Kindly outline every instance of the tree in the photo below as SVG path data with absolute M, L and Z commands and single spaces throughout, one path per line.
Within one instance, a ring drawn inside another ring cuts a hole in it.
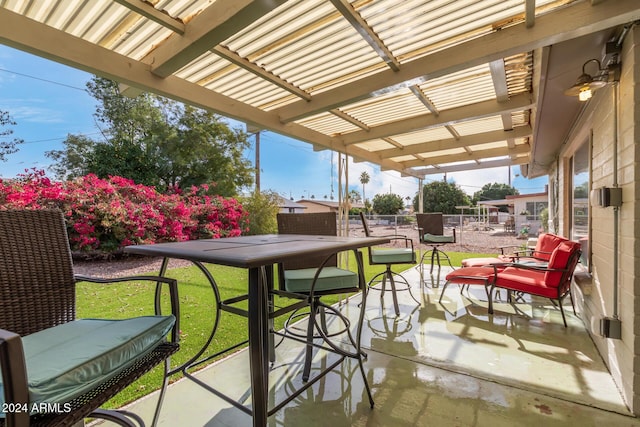
M 349 199 L 355 203 L 359 203 L 363 201 L 362 200 L 360 193 L 356 190 L 353 189 L 349 191 Z
M 517 195 L 519 194 L 518 190 L 513 187 L 503 183 L 494 182 L 490 184 L 485 184 L 482 189 L 474 193 L 472 200 L 473 203 L 476 204 L 480 201 L 493 200 L 503 200 L 508 195 Z M 505 206 L 499 208 L 504 212 L 508 211 L 507 207 Z
M 424 212 L 441 212 L 444 214 L 454 214 L 459 213 L 455 206 L 465 206 L 471 204 L 468 195 L 461 190 L 454 182 L 435 181 L 423 186 L 423 206 Z M 413 202 L 414 209 L 418 211 L 418 195 L 415 195 Z
M 96 141 L 81 135 L 69 135 L 64 142 L 65 150 L 48 152 L 47 156 L 55 161 L 52 169 L 60 179 L 71 178 L 92 173 L 104 178 L 113 175 L 123 176 L 142 184 L 155 186 L 164 189 L 177 186 L 183 188 L 208 183 L 213 193 L 225 196 L 235 196 L 241 187 L 251 185 L 253 178 L 253 169 L 242 153 L 250 145 L 244 132 L 232 129 L 218 116 L 213 113 L 186 105 L 151 94 L 144 93 L 133 99 L 120 95 L 117 83 L 106 79 L 95 77 L 87 85 L 88 91 L 99 101 L 94 116 L 102 128 L 102 141 Z
M 7 161 L 6 156 L 14 153 L 18 151 L 16 146 L 25 142 L 21 139 L 17 138 L 7 139 L 13 134 L 13 130 L 5 127 L 16 125 L 16 122 L 12 120 L 9 112 L 0 110 L 0 161 Z
M 56 150 L 47 152 L 46 156 L 52 159 L 53 163 L 49 168 L 56 176 L 62 179 L 67 178 L 75 178 L 89 174 L 88 159 L 92 158 L 95 141 L 83 135 L 76 135 L 68 134 L 64 142 L 65 150 Z
M 364 200 L 366 200 L 365 193 L 365 184 L 367 184 L 370 182 L 370 178 L 369 174 L 365 171 L 363 171 L 360 176 L 360 183 L 361 183 L 363 187 L 362 198 Z
M 394 215 L 399 213 L 404 207 L 404 200 L 401 196 L 394 194 L 389 193 L 385 194 L 378 194 L 374 196 L 373 201 L 373 211 L 380 215 Z

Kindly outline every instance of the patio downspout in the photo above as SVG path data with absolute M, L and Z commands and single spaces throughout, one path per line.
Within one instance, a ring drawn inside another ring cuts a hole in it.
M 621 339 L 621 331 L 619 315 L 619 234 L 620 205 L 614 206 L 614 219 L 613 230 L 614 234 L 613 249 L 613 318 L 619 328 L 617 336 L 611 336 L 611 338 L 616 338 Z M 614 118 L 613 129 L 613 180 L 612 184 L 613 188 L 619 188 L 618 177 L 618 165 L 619 111 L 620 90 L 619 83 L 620 76 L 619 74 L 613 78 L 613 114 Z M 616 42 L 616 47 L 620 49 L 625 38 L 634 23 L 625 25 Z M 617 73 L 621 73 L 618 67 Z
M 621 322 L 619 318 L 619 233 L 620 203 L 613 206 L 614 210 L 613 215 L 613 274 L 612 281 L 613 291 L 612 302 L 613 304 L 612 317 L 605 317 L 600 320 L 600 332 L 603 337 L 613 339 L 622 339 Z M 618 128 L 619 100 L 619 85 L 618 81 L 614 81 L 612 90 L 613 94 L 613 135 L 612 142 L 613 156 L 612 163 L 613 171 L 612 188 L 619 189 L 618 176 L 618 142 L 619 132 Z
M 619 262 L 619 226 L 620 206 L 614 206 L 613 216 L 614 214 L 613 235 L 613 318 L 619 322 L 618 308 L 619 280 L 618 276 Z M 612 188 L 618 188 L 618 120 L 619 82 L 613 81 L 613 114 L 614 118 L 613 135 L 613 177 Z

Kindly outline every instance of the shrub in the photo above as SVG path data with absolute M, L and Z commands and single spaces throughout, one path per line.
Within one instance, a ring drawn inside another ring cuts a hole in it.
M 280 198 L 277 193 L 270 191 L 264 192 L 254 192 L 249 195 L 241 197 L 242 204 L 249 213 L 249 220 L 250 227 L 246 234 L 252 235 L 265 234 L 272 234 L 277 233 L 277 214 L 280 209 Z
M 153 187 L 136 184 L 131 180 L 117 176 L 101 179 L 91 174 L 65 182 L 55 182 L 46 177 L 43 171 L 34 170 L 13 180 L 0 180 L 0 209 L 25 209 L 58 208 L 64 212 L 71 247 L 74 252 L 109 254 L 119 253 L 126 245 L 236 236 L 247 230 L 247 213 L 237 200 L 207 195 L 208 185 L 203 185 L 185 190 L 175 189 L 168 194 L 161 194 Z

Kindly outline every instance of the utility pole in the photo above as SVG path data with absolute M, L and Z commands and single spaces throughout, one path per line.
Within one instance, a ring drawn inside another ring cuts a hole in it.
M 255 191 L 259 193 L 260 191 L 260 130 L 255 135 Z
M 246 127 L 246 131 L 250 136 L 251 134 L 255 135 L 255 192 L 260 192 L 260 135 L 261 129 L 247 123 Z

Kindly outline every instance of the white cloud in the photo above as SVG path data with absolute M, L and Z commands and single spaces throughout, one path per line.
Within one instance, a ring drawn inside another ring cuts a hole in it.
M 366 171 L 370 177 L 370 182 L 365 185 L 365 198 L 372 199 L 374 195 L 378 194 L 389 193 L 397 194 L 403 197 L 414 197 L 418 190 L 418 183 L 417 179 L 410 177 L 402 177 L 399 172 L 391 171 L 381 171 L 380 168 L 369 163 L 355 163 L 350 160 L 349 167 L 349 179 L 351 188 L 356 188 L 358 192 L 362 193 L 362 185 L 360 182 L 360 175 Z
M 62 113 L 58 110 L 46 108 L 25 106 L 19 106 L 10 108 L 10 113 L 13 119 L 18 122 L 43 123 L 51 124 L 52 123 L 62 123 L 65 121 Z
M 480 190 L 485 184 L 497 182 L 507 184 L 509 179 L 509 172 L 507 167 L 502 167 L 498 168 L 494 168 L 452 173 L 447 176 L 448 180 L 455 182 L 465 193 L 471 195 Z M 513 177 L 514 172 L 514 168 L 512 168 L 511 173 Z
M 365 185 L 365 196 L 370 199 L 376 194 L 389 193 L 399 194 L 403 197 L 414 197 L 418 190 L 418 179 L 411 177 L 403 177 L 400 173 L 393 171 L 380 171 L 380 168 L 369 163 L 356 163 L 350 162 L 349 169 L 350 186 L 356 188 L 362 194 L 362 185 L 359 180 L 360 175 L 364 170 L 371 176 L 369 184 Z M 509 180 L 509 171 L 507 167 L 475 170 L 447 174 L 447 181 L 456 183 L 465 193 L 471 196 L 486 184 L 495 182 L 508 184 Z M 429 175 L 425 177 L 424 184 L 443 179 L 443 174 L 438 175 Z M 511 167 L 512 180 L 519 171 L 519 167 Z

